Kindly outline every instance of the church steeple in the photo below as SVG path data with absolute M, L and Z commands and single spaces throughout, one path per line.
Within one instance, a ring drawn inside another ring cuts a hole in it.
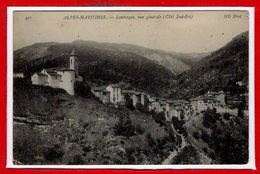
M 70 56 L 77 56 L 75 49 L 74 48 L 70 54 Z
M 69 67 L 70 69 L 75 71 L 75 74 L 77 78 L 79 74 L 78 73 L 78 57 L 75 50 L 74 48 L 70 54 L 70 66 Z

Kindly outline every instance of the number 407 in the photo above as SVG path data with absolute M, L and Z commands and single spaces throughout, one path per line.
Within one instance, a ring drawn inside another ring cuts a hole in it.
M 25 16 L 25 20 L 31 20 L 33 18 L 31 16 L 27 16 L 26 18 Z

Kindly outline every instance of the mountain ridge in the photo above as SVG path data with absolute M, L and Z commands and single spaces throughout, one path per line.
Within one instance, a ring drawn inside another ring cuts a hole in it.
M 51 44 L 51 46 L 47 46 L 46 44 L 35 44 L 30 47 L 27 47 L 22 50 L 14 52 L 14 72 L 25 72 L 29 77 L 33 72 L 38 72 L 43 68 L 52 68 L 68 64 L 68 56 L 72 49 L 76 49 L 79 57 L 79 72 L 89 83 L 93 83 L 97 85 L 101 85 L 111 83 L 115 83 L 124 82 L 128 86 L 146 91 L 155 95 L 160 95 L 160 90 L 167 91 L 171 80 L 175 79 L 175 75 L 168 69 L 146 58 L 130 52 L 121 52 L 113 49 L 109 50 L 98 46 L 89 45 L 84 42 L 84 44 L 80 43 Z
M 40 58 L 52 53 L 45 51 L 42 49 L 46 49 L 51 46 L 55 46 L 60 44 L 71 45 L 69 44 L 75 45 L 79 45 L 81 44 L 89 46 L 87 47 L 102 48 L 106 50 L 111 50 L 125 52 L 129 52 L 133 54 L 138 54 L 136 55 L 141 56 L 153 61 L 158 64 L 163 66 L 168 69 L 173 73 L 176 75 L 180 74 L 185 71 L 190 69 L 190 64 L 185 62 L 188 62 L 186 61 L 181 59 L 177 56 L 169 52 L 157 49 L 146 48 L 146 47 L 130 44 L 124 43 L 120 44 L 116 43 L 100 42 L 94 41 L 78 40 L 74 40 L 74 41 L 66 43 L 52 42 L 46 42 L 36 43 L 19 49 L 14 51 L 15 52 L 15 56 L 13 57 L 20 57 L 16 55 L 22 52 L 26 49 L 27 49 L 28 55 L 27 53 L 26 59 L 30 58 L 33 59 Z M 37 50 L 42 51 L 42 55 L 38 56 L 38 57 L 29 55 L 35 51 L 29 48 L 33 48 Z M 184 53 L 180 53 L 184 56 L 187 55 Z
M 229 42 L 225 45 L 219 49 L 213 52 L 192 66 L 190 70 L 178 76 L 178 89 L 175 89 L 172 96 L 179 98 L 184 98 L 188 99 L 195 96 L 201 95 L 208 91 L 218 91 L 222 90 L 228 92 L 234 93 L 238 92 L 238 87 L 235 82 L 242 81 L 244 85 L 242 91 L 246 92 L 248 84 L 248 44 L 248 32 L 245 32 L 235 37 Z

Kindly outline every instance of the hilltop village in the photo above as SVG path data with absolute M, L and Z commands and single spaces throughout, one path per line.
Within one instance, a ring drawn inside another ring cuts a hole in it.
M 180 120 L 189 120 L 193 114 L 198 114 L 202 111 L 208 108 L 212 109 L 215 108 L 219 112 L 229 112 L 233 110 L 226 106 L 225 97 L 225 93 L 222 91 L 216 92 L 210 91 L 204 95 L 193 98 L 189 101 L 183 100 L 172 100 L 163 98 L 153 97 L 150 95 L 143 92 L 138 91 L 134 90 L 127 90 L 123 89 L 117 84 L 112 84 L 107 86 L 93 87 L 90 91 L 104 104 L 112 103 L 116 107 L 122 106 L 126 106 L 132 108 L 144 110 L 151 112 L 160 113 L 164 113 L 166 121 L 171 121 L 173 117 L 177 117 Z
M 122 106 L 126 106 L 129 108 L 148 111 L 148 112 L 163 113 L 166 121 L 171 121 L 173 117 L 177 118 L 180 120 L 189 120 L 191 115 L 198 114 L 210 108 L 211 109 L 215 108 L 220 113 L 228 112 L 236 114 L 236 110 L 232 109 L 227 106 L 231 106 L 235 102 L 240 102 L 239 99 L 230 98 L 228 93 L 226 94 L 222 91 L 217 92 L 213 91 L 209 91 L 203 95 L 192 98 L 190 101 L 182 100 L 174 100 L 156 97 L 150 95 L 146 93 L 131 89 L 125 89 L 118 84 L 110 84 L 106 86 L 99 86 L 91 87 L 91 91 L 95 97 L 99 100 L 104 104 L 111 104 L 117 107 Z M 64 89 L 68 94 L 73 95 L 75 94 L 74 85 L 75 87 L 75 82 L 82 82 L 83 78 L 79 75 L 78 68 L 78 56 L 75 52 L 73 49 L 69 56 L 69 65 L 61 67 L 47 69 L 43 69 L 39 72 L 35 73 L 31 76 L 32 85 L 50 86 L 48 87 Z M 14 78 L 24 78 L 23 73 L 17 73 L 19 74 L 14 74 Z M 246 103 L 248 106 L 248 95 L 246 95 Z M 241 81 L 236 83 L 240 86 L 243 85 Z

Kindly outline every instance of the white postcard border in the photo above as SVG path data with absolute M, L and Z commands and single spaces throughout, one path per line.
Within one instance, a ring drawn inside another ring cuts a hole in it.
M 251 169 L 256 170 L 255 157 L 255 85 L 254 81 L 255 77 L 254 62 L 254 11 L 255 11 L 254 7 L 8 7 L 7 16 L 7 159 L 6 168 L 37 168 L 60 169 L 138 169 L 136 170 L 145 169 Z M 13 119 L 13 50 L 13 12 L 16 11 L 80 11 L 78 10 L 91 11 L 115 11 L 119 10 L 124 11 L 163 11 L 170 10 L 179 11 L 183 10 L 200 11 L 224 11 L 247 10 L 249 13 L 249 160 L 247 164 L 237 165 L 17 165 L 13 164 Z

